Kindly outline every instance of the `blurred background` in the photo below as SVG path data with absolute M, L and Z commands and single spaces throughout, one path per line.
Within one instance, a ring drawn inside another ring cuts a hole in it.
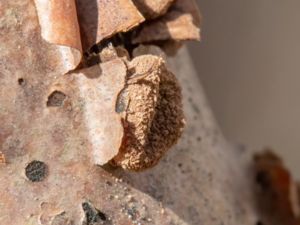
M 300 79 L 300 0 L 252 0 L 248 1 L 230 0 L 197 0 L 203 16 L 202 35 L 202 43 L 190 43 L 190 51 L 209 100 L 216 117 L 227 139 L 234 143 L 243 144 L 252 149 L 259 150 L 267 146 L 271 147 L 283 157 L 287 166 L 291 169 L 294 176 L 300 178 Z

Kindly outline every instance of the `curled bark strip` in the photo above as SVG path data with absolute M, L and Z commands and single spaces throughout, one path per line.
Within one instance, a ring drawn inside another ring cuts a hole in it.
M 92 146 L 93 160 L 95 164 L 102 165 L 106 163 L 118 154 L 122 142 L 124 130 L 121 119 L 121 117 L 115 110 L 117 99 L 119 94 L 125 85 L 125 80 L 127 72 L 127 69 L 124 63 L 119 58 L 87 69 L 82 70 L 79 74 L 74 74 L 80 97 L 84 99 L 84 104 L 83 109 L 84 119 L 88 132 L 88 137 Z
M 142 13 L 145 17 L 147 19 L 153 19 L 166 13 L 171 4 L 175 1 L 173 0 L 155 0 L 157 1 L 149 0 L 133 0 L 134 3 Z
M 78 17 L 81 31 L 81 35 L 83 47 L 84 51 L 88 49 L 94 44 L 119 32 L 125 32 L 136 26 L 144 21 L 144 17 L 140 13 L 134 5 L 131 0 L 116 0 L 112 1 L 102 0 L 76 0 L 77 5 Z
M 67 0 L 63 1 L 59 0 L 35 0 L 39 22 L 41 29 L 41 34 L 44 39 L 50 43 L 57 44 L 61 54 L 62 60 L 67 71 L 74 69 L 79 63 L 81 59 L 82 50 L 79 27 L 77 19 L 76 5 L 74 0 Z
M 145 20 L 144 18 L 130 0 L 105 1 L 103 0 L 75 0 L 68 0 L 64 1 L 58 0 L 35 0 L 36 7 L 40 24 L 42 37 L 50 43 L 58 45 L 61 55 L 62 60 L 67 71 L 75 69 L 81 60 L 82 51 L 87 51 L 95 44 L 119 32 L 125 32 L 136 26 Z

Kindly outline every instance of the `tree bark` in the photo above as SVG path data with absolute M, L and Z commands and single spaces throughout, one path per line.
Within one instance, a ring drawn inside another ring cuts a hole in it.
M 64 71 L 60 70 L 60 62 L 55 61 L 53 55 L 57 54 L 57 50 L 40 37 L 38 23 L 31 0 L 0 2 L 0 9 L 4 9 L 5 16 L 0 18 L 0 150 L 5 156 L 6 163 L 0 164 L 0 224 L 15 224 L 19 225 L 44 224 L 56 225 L 61 224 L 75 225 L 90 224 L 201 224 L 209 225 L 222 224 L 235 224 L 254 225 L 258 219 L 252 194 L 252 179 L 249 171 L 250 161 L 250 154 L 241 149 L 231 145 L 225 140 L 215 120 L 205 97 L 199 78 L 194 69 L 186 49 L 181 50 L 176 57 L 168 59 L 168 64 L 179 80 L 183 88 L 186 127 L 182 139 L 163 159 L 156 167 L 140 173 L 129 172 L 109 166 L 100 167 L 90 163 L 90 149 L 85 126 L 81 120 L 77 121 L 74 108 L 47 108 L 47 102 L 53 84 Z

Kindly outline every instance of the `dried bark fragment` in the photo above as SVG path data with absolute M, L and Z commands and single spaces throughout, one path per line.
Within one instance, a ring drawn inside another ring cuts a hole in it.
M 136 36 L 133 40 L 134 43 L 148 43 L 158 41 L 163 41 L 172 39 L 177 41 L 190 40 L 200 40 L 200 15 L 196 3 L 192 0 L 176 0 L 174 4 L 170 8 L 166 15 L 158 19 L 145 24 L 143 26 Z
M 116 113 L 115 109 L 118 96 L 125 85 L 125 81 L 127 73 L 127 68 L 121 59 L 116 59 L 108 62 L 85 69 L 70 75 L 74 76 L 80 96 L 84 101 L 83 111 L 88 133 L 87 134 L 92 147 L 93 155 L 93 160 L 95 164 L 102 165 L 106 163 L 116 155 L 117 155 L 123 139 L 123 127 L 120 115 Z
M 280 157 L 279 157 L 270 150 L 266 150 L 266 151 L 260 154 L 256 154 L 254 158 L 255 159 L 256 177 L 256 181 L 260 187 L 261 194 L 260 203 L 265 207 L 261 210 L 267 210 L 273 218 L 275 224 L 280 224 L 295 225 L 300 224 L 300 210 L 299 197 L 297 187 L 297 183 L 293 179 L 289 171 L 285 167 Z
M 108 38 L 119 32 L 125 32 L 136 26 L 145 20 L 143 17 L 134 5 L 131 0 L 117 0 L 113 1 L 101 0 L 76 0 L 78 17 L 80 26 L 83 49 L 87 50 L 93 45 L 101 41 L 106 38 Z
M 98 43 L 102 40 L 120 32 L 125 32 L 136 26 L 145 20 L 143 17 L 131 1 L 132 0 L 119 0 L 115 1 L 97 0 L 75 0 L 71 0 L 63 1 L 57 0 L 51 1 L 35 0 L 42 35 L 44 39 L 50 43 L 55 44 L 61 53 L 62 62 L 64 62 L 66 72 L 75 69 L 80 62 L 82 51 L 86 51 L 91 48 L 94 44 Z
M 82 49 L 79 27 L 77 17 L 75 1 L 73 0 L 68 0 L 64 1 L 58 0 L 47 1 L 41 0 L 34 0 L 37 10 L 39 22 L 41 29 L 41 34 L 44 39 L 50 43 L 55 44 L 61 53 L 61 57 L 67 71 L 74 69 L 79 63 L 81 59 Z
M 154 0 L 156 1 L 150 0 L 133 0 L 134 3 L 146 19 L 153 19 L 166 13 L 171 4 L 175 1 L 173 0 Z
M 121 166 L 125 169 L 134 170 L 142 170 L 154 166 L 170 147 L 176 143 L 182 132 L 184 124 L 183 114 L 182 109 L 181 90 L 174 75 L 168 71 L 162 58 L 156 56 L 144 55 L 133 59 L 129 64 L 129 70 L 133 69 L 134 73 L 129 77 L 126 88 L 122 91 L 122 101 L 125 106 L 122 114 L 124 120 L 125 136 L 120 150 L 117 156 L 113 160 L 114 164 Z

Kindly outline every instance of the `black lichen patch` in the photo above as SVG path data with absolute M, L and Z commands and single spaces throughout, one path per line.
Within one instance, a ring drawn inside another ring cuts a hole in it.
M 21 86 L 24 86 L 26 83 L 24 79 L 23 78 L 19 78 L 18 80 L 18 84 Z
M 43 181 L 46 177 L 48 173 L 48 169 L 47 165 L 43 162 L 35 160 L 34 160 L 27 165 L 25 169 L 25 174 L 28 179 L 33 182 L 39 182 Z
M 82 207 L 85 214 L 85 218 L 82 225 L 92 225 L 103 224 L 101 223 L 107 220 L 107 219 L 106 215 L 102 212 L 94 207 L 93 205 L 88 202 L 84 202 L 83 204 L 82 202 Z
M 64 101 L 66 97 L 66 96 L 63 92 L 59 91 L 55 90 L 57 91 L 52 92 L 49 96 L 46 105 L 47 103 L 47 107 L 57 107 L 62 106 Z

